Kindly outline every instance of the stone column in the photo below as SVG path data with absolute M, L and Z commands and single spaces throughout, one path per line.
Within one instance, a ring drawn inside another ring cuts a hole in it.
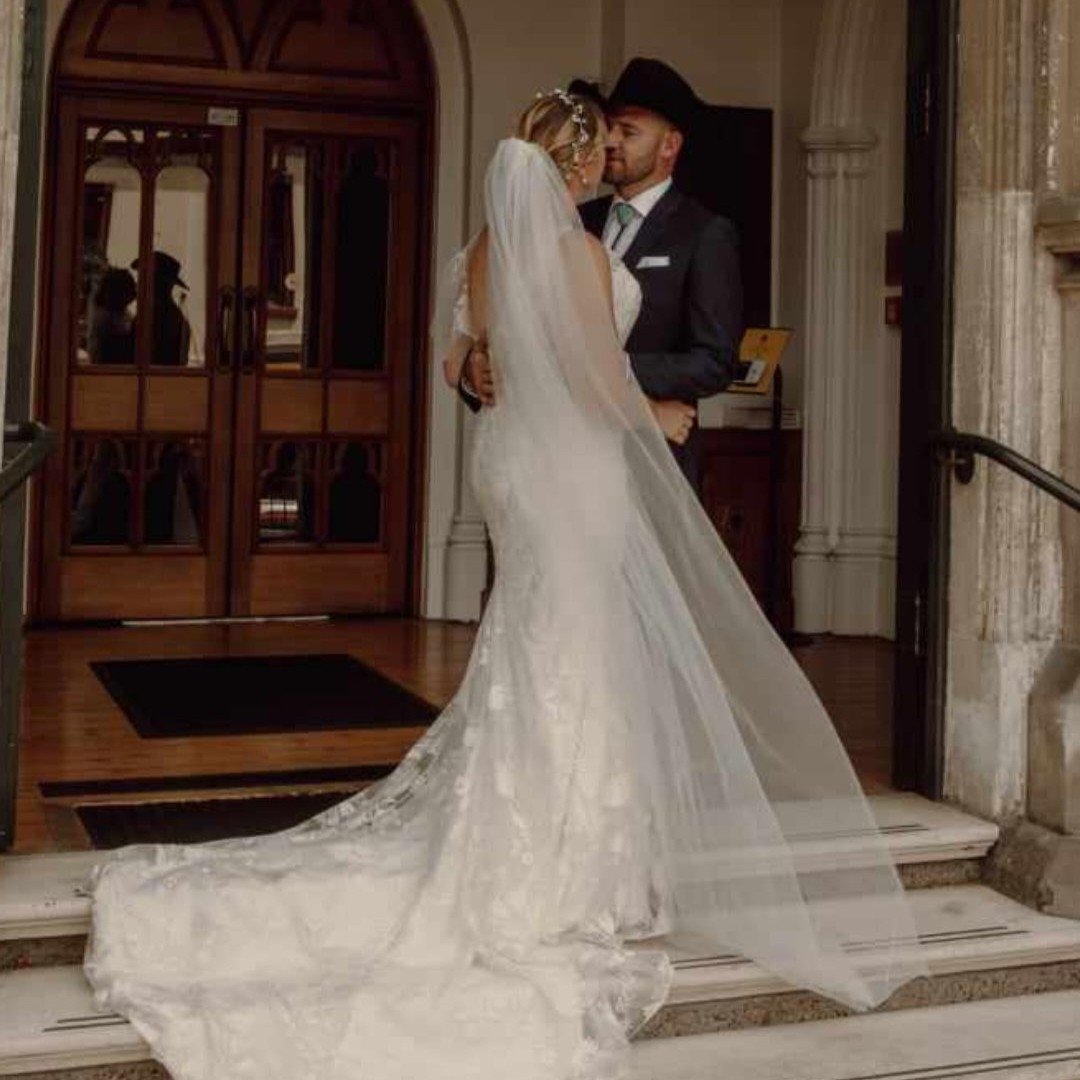
M 1039 225 L 1037 231 L 1040 253 L 1051 260 L 1061 301 L 1060 340 L 1056 347 L 1061 360 L 1060 469 L 1065 478 L 1080 487 L 1080 136 L 1075 125 L 1080 99 L 1080 7 L 1057 0 L 1042 0 L 1042 12 L 1036 157 Z M 1029 713 L 1028 816 L 1036 824 L 1080 842 L 1080 514 L 1062 510 L 1059 515 L 1062 586 L 1061 632 L 1034 687 Z M 1080 911 L 1080 888 L 1073 904 Z
M 1040 41 L 1039 5 L 1031 0 L 961 0 L 957 136 L 956 257 L 954 288 L 953 416 L 957 428 L 989 435 L 1055 471 L 1060 461 L 1061 356 L 1057 294 L 1048 257 L 1039 257 L 1034 234 L 1037 76 Z M 944 795 L 984 816 L 1005 821 L 1023 812 L 1026 800 L 1028 699 L 1037 673 L 1059 630 L 1061 585 L 1057 511 L 1051 500 L 1002 468 L 980 461 L 973 484 L 952 488 Z
M 865 294 L 869 271 L 867 248 L 870 156 L 878 140 L 871 130 L 857 126 L 812 127 L 803 136 L 808 168 L 808 234 L 804 461 L 802 522 L 794 566 L 794 586 L 797 629 L 810 633 L 851 629 L 837 626 L 837 607 L 843 607 L 838 562 L 846 553 L 858 564 L 862 552 L 842 550 L 858 540 L 844 535 L 853 463 L 852 432 L 857 428 L 856 367 L 865 358 Z
M 0 7 L 0 415 L 2 415 L 6 377 L 12 274 L 12 263 L 15 211 L 15 196 L 19 141 L 18 137 L 22 75 L 23 8 L 22 0 L 10 0 Z
M 1080 8 L 1071 0 L 964 0 L 962 5 L 957 166 L 957 259 L 955 285 L 954 411 L 957 427 L 988 434 L 1076 483 L 1080 480 L 1080 184 L 1080 133 L 1075 122 L 1080 66 Z M 953 491 L 946 739 L 946 796 L 1004 823 L 1003 835 L 987 867 L 991 883 L 1046 911 L 1080 917 L 1080 521 L 1048 496 L 996 466 L 979 463 L 975 483 Z
M 10 0 L 0 7 L 0 419 L 4 414 L 4 403 L 9 355 L 14 237 L 23 61 L 24 14 L 23 0 Z M 9 811 L 14 809 L 14 773 L 8 770 L 15 765 L 17 750 L 17 722 L 14 730 L 0 723 L 0 833 L 0 850 L 6 850 L 11 843 Z M 5 660 L 0 676 L 0 708 L 8 719 L 17 716 L 18 677 L 15 670 L 8 670 Z M 18 544 L 12 545 L 10 532 L 4 534 L 2 546 L 5 560 L 19 548 Z M 2 621 L 18 630 L 19 617 Z M 10 642 L 6 642 L 5 657 L 11 657 Z M 18 604 L 19 600 L 5 597 L 2 602 Z M 10 513 L 4 513 L 5 528 L 11 520 Z M 16 666 L 22 658 L 15 654 Z
M 1036 682 L 1030 701 L 1028 743 L 1029 748 L 1027 814 L 1035 823 L 1080 840 L 1080 514 L 1059 511 L 1062 558 L 1062 612 L 1060 636 L 1054 644 Z M 1080 203 L 1078 199 L 1074 222 L 1060 221 L 1040 227 L 1039 234 L 1043 244 L 1059 258 L 1058 288 L 1062 298 L 1062 353 L 1064 360 L 1062 386 L 1062 474 L 1080 486 L 1080 340 Z

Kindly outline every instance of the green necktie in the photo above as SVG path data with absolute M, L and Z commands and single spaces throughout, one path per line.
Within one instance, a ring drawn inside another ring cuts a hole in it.
M 616 249 L 628 226 L 638 215 L 636 209 L 628 202 L 622 201 L 615 204 L 614 209 L 615 215 L 620 227 L 618 231 L 613 238 L 611 245 L 612 250 Z

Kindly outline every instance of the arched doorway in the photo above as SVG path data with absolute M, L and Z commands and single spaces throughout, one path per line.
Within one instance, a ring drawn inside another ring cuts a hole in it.
M 426 36 L 408 5 L 374 0 L 76 0 L 68 12 L 55 52 L 48 170 L 39 409 L 62 438 L 41 486 L 33 615 L 42 620 L 407 611 L 413 604 L 421 444 L 434 87 Z

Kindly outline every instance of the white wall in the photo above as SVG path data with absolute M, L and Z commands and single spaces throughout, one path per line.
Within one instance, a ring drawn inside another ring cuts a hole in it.
M 675 67 L 705 100 L 713 104 L 775 108 L 779 105 L 781 77 L 781 0 L 679 0 L 626 0 L 626 56 L 642 55 L 659 58 Z
M 598 0 L 548 0 L 534 4 L 508 4 L 501 0 L 459 0 L 472 66 L 473 81 L 471 228 L 478 228 L 482 220 L 483 179 L 487 163 L 498 140 L 511 134 L 521 112 L 533 102 L 537 93 L 565 85 L 575 76 L 599 78 L 601 66 L 601 6 Z

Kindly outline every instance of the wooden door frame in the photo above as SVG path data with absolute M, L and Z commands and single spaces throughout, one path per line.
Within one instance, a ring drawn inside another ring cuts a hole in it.
M 955 154 L 958 0 L 908 0 L 907 110 L 905 168 L 905 238 L 898 528 L 893 782 L 900 788 L 916 790 L 935 800 L 941 798 L 944 757 L 944 713 L 948 616 L 949 484 L 931 443 L 932 436 L 950 423 L 952 371 L 952 303 L 955 220 L 954 162 Z
M 62 291 L 70 292 L 80 255 L 76 247 L 45 243 L 49 263 L 42 279 L 43 306 L 39 337 L 41 363 L 37 391 L 37 411 L 58 431 L 57 449 L 43 471 L 38 498 L 37 575 L 35 579 L 35 616 L 60 617 L 62 559 L 66 558 L 104 559 L 113 571 L 120 564 L 107 554 L 67 552 L 66 525 L 70 507 L 58 490 L 66 479 L 72 420 L 69 382 L 73 379 L 71 330 L 73 325 L 69 301 L 55 299 Z M 105 118 L 137 127 L 206 126 L 193 103 L 151 97 L 139 99 L 60 92 L 51 104 L 55 127 L 53 168 L 48 193 L 50 204 L 63 207 L 71 222 L 73 236 L 79 235 L 83 210 L 75 199 L 82 186 L 78 168 L 82 159 L 73 146 L 62 150 L 62 142 L 100 112 Z M 218 176 L 214 178 L 208 210 L 208 235 L 214 239 L 207 252 L 207 367 L 190 375 L 157 373 L 161 379 L 202 378 L 207 386 L 207 438 L 217 429 L 226 436 L 232 407 L 231 372 L 220 371 L 217 363 L 215 302 L 218 286 L 235 276 L 236 236 L 222 226 L 235 216 L 239 195 L 239 135 L 223 128 L 219 144 Z M 226 521 L 210 505 L 205 521 L 203 550 L 198 554 L 184 549 L 158 556 L 176 563 L 175 589 L 189 579 L 202 582 L 208 615 L 225 614 Z M 206 492 L 219 488 L 232 454 L 227 438 L 215 438 L 206 463 Z M 145 394 L 153 369 L 132 368 L 129 377 L 139 380 L 139 424 L 134 434 L 141 436 Z M 147 243 L 152 223 L 146 216 L 150 199 L 144 190 L 140 230 Z M 149 338 L 150 324 L 140 319 L 143 336 Z M 89 379 L 108 375 L 83 373 Z M 142 554 L 132 554 L 134 560 L 148 557 Z
M 408 25 L 424 56 L 423 67 L 410 69 L 405 96 L 398 97 L 379 86 L 368 86 L 363 79 L 325 74 L 270 75 L 264 71 L 253 73 L 194 68 L 171 71 L 159 64 L 143 82 L 131 80 L 129 64 L 77 61 L 69 72 L 62 71 L 62 51 L 75 16 L 77 0 L 68 7 L 49 58 L 48 97 L 43 193 L 55 199 L 58 147 L 58 102 L 63 91 L 125 97 L 137 92 L 141 98 L 229 107 L 241 106 L 413 116 L 420 126 L 419 151 L 424 158 L 418 174 L 419 194 L 418 248 L 428 252 L 434 236 L 435 158 L 438 104 L 434 62 L 423 25 L 412 10 L 399 9 L 394 16 L 396 34 Z M 410 407 L 416 420 L 411 431 L 411 465 L 408 496 L 408 533 L 406 615 L 419 613 L 422 601 L 428 442 L 431 383 L 426 344 L 432 282 L 430 260 L 421 257 L 417 268 L 414 340 L 418 343 L 413 360 Z M 41 601 L 43 508 L 39 484 L 32 495 L 28 535 L 31 553 L 28 571 L 29 620 L 36 625 L 44 624 Z M 41 265 L 36 276 L 38 325 L 36 353 L 39 377 L 46 369 L 44 335 L 49 309 L 48 285 L 52 277 L 52 251 L 46 222 L 40 222 Z M 42 415 L 44 377 L 37 378 L 35 414 Z

